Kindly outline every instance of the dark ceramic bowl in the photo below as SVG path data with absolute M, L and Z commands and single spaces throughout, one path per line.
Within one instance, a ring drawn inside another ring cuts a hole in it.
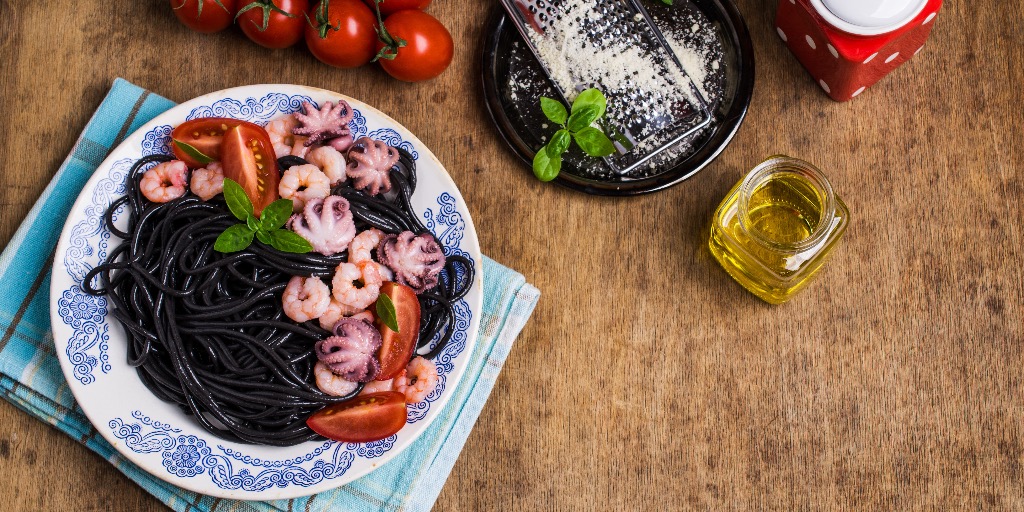
M 754 54 L 746 24 L 733 3 L 728 0 L 692 0 L 668 6 L 656 1 L 646 1 L 645 5 L 654 17 L 670 24 L 688 23 L 689 16 L 702 16 L 714 32 L 715 43 L 720 55 L 720 69 L 714 77 L 721 92 L 710 105 L 713 118 L 711 127 L 695 136 L 689 143 L 690 150 L 643 176 L 616 176 L 587 169 L 583 165 L 604 166 L 599 160 L 578 158 L 568 155 L 556 182 L 563 186 L 590 194 L 607 195 L 635 195 L 659 191 L 679 183 L 693 175 L 714 160 L 727 146 L 740 127 L 752 97 L 754 81 Z M 554 96 L 553 87 L 524 43 L 521 36 L 499 5 L 492 13 L 485 34 L 482 71 L 484 94 L 489 113 L 507 144 L 526 165 L 525 172 L 531 172 L 534 153 L 542 146 L 551 129 L 545 129 L 546 121 L 539 107 L 539 98 L 517 96 L 511 82 L 536 82 L 538 91 L 552 91 L 543 95 Z

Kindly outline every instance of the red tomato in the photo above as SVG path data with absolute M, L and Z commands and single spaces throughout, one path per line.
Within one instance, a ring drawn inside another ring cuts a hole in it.
M 380 58 L 379 61 L 384 70 L 393 77 L 402 81 L 415 82 L 434 78 L 443 72 L 450 64 L 453 56 L 454 46 L 450 33 L 438 20 L 429 14 L 415 10 L 403 10 L 395 13 L 384 20 L 384 26 L 393 39 L 401 39 L 406 41 L 406 46 L 392 49 L 395 54 L 394 59 Z M 382 42 L 378 42 L 378 50 L 387 46 Z
M 239 125 L 248 125 L 253 128 L 262 129 L 258 125 L 235 119 L 214 117 L 195 119 L 181 124 L 171 132 L 171 139 L 189 144 L 205 155 L 215 160 L 220 161 L 223 136 L 229 129 Z M 177 159 L 184 161 L 191 168 L 204 167 L 204 163 L 193 158 L 172 142 L 172 149 Z
M 430 5 L 431 0 L 381 0 L 379 6 L 381 14 L 386 17 L 398 11 L 405 10 L 423 10 Z M 375 0 L 363 0 L 372 11 L 375 7 Z
M 277 49 L 289 47 L 297 43 L 303 37 L 305 22 L 305 14 L 309 6 L 308 0 L 255 0 L 239 8 L 236 18 L 243 32 L 254 42 L 262 46 L 273 49 Z
M 419 301 L 414 291 L 409 287 L 393 282 L 387 282 L 380 287 L 380 294 L 387 295 L 395 305 L 399 333 L 395 333 L 380 320 L 376 320 L 376 324 L 382 336 L 382 343 L 379 351 L 380 371 L 374 380 L 385 380 L 392 379 L 403 371 L 411 359 L 418 342 L 421 317 L 421 310 Z M 375 307 L 370 310 L 375 312 Z
M 327 438 L 343 442 L 371 442 L 386 438 L 398 432 L 406 424 L 407 414 L 404 394 L 391 391 L 386 391 L 358 396 L 353 399 L 328 406 L 312 414 L 305 422 L 313 431 Z
M 324 2 L 319 3 L 310 14 L 312 25 L 307 23 L 305 30 L 305 40 L 312 54 L 321 61 L 329 65 L 344 68 L 358 67 L 370 61 L 376 53 L 377 36 L 375 27 L 377 22 L 374 13 L 359 0 L 333 0 L 328 3 L 328 7 L 324 9 Z
M 258 216 L 263 209 L 279 197 L 278 188 L 280 177 L 275 158 L 275 154 L 267 133 L 263 128 L 246 123 L 231 128 L 225 133 L 221 151 L 224 176 L 238 182 L 254 206 L 254 212 Z
M 220 31 L 231 25 L 235 15 L 237 0 L 169 0 L 174 13 L 181 23 L 195 31 L 203 33 L 212 33 Z

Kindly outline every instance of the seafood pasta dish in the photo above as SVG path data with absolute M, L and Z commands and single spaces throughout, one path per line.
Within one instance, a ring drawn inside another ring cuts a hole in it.
M 348 127 L 354 110 L 343 99 L 273 119 L 265 126 L 228 118 L 200 118 L 176 126 L 171 133 L 174 156 L 152 155 L 137 160 L 127 176 L 126 194 L 110 204 L 103 221 L 119 241 L 103 262 L 87 274 L 83 286 L 87 293 L 105 296 L 126 335 L 129 361 L 146 387 L 158 398 L 176 404 L 207 431 L 227 440 L 286 447 L 323 437 L 346 442 L 369 442 L 392 436 L 406 424 L 406 405 L 424 400 L 439 381 L 433 358 L 444 349 L 454 330 L 453 304 L 467 294 L 474 280 L 473 260 L 445 253 L 444 248 L 419 220 L 410 203 L 417 184 L 415 161 L 406 151 L 367 137 L 354 139 Z

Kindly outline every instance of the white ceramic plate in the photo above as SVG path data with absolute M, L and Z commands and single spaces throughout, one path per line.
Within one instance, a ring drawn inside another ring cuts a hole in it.
M 284 499 L 316 493 L 348 483 L 379 467 L 410 445 L 442 410 L 462 376 L 476 341 L 482 303 L 482 264 L 476 232 L 459 190 L 435 156 L 410 132 L 388 116 L 364 103 L 330 91 L 292 85 L 253 85 L 211 93 L 176 106 L 147 123 L 111 152 L 84 188 L 71 211 L 57 247 L 51 284 L 51 313 L 56 352 L 73 394 L 96 430 L 122 454 L 147 472 L 178 486 L 207 495 L 238 499 Z M 85 274 L 121 241 L 104 226 L 101 217 L 112 200 L 124 194 L 126 171 L 140 156 L 169 152 L 169 135 L 172 127 L 190 119 L 215 116 L 236 118 L 262 124 L 279 115 L 299 110 L 304 100 L 319 104 L 344 98 L 356 111 L 350 126 L 355 137 L 366 135 L 406 149 L 415 157 L 419 183 L 413 197 L 414 210 L 450 253 L 472 258 L 477 276 L 468 295 L 456 305 L 456 332 L 445 350 L 435 358 L 441 378 L 438 386 L 424 402 L 408 406 L 408 423 L 397 435 L 372 443 L 309 442 L 287 448 L 251 445 L 226 441 L 207 432 L 175 406 L 157 399 L 142 383 L 135 370 L 126 364 L 126 338 L 121 326 L 110 316 L 105 299 L 84 294 L 80 286 Z

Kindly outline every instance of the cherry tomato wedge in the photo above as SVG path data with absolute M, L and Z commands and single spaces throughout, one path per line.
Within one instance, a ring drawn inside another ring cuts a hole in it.
M 305 15 L 308 10 L 308 0 L 243 0 L 236 17 L 238 24 L 249 39 L 258 44 L 267 48 L 276 49 L 290 47 L 303 38 L 306 21 Z
M 386 438 L 398 432 L 406 424 L 407 416 L 404 394 L 392 391 L 386 391 L 358 396 L 353 399 L 328 406 L 312 414 L 306 422 L 310 429 L 327 438 L 343 442 L 371 442 Z
M 203 33 L 213 33 L 224 29 L 231 25 L 236 12 L 236 0 L 197 0 L 170 0 L 170 4 L 175 15 L 182 24 L 195 31 Z
M 238 182 L 254 206 L 254 212 L 258 216 L 263 209 L 279 197 L 278 188 L 280 176 L 276 163 L 275 154 L 267 133 L 263 128 L 247 123 L 230 128 L 224 135 L 221 153 L 224 176 Z
M 405 10 L 424 10 L 429 6 L 432 0 L 381 0 L 379 4 L 379 8 L 382 15 L 386 17 L 398 11 Z M 375 0 L 363 0 L 372 11 L 375 7 Z
M 375 323 L 382 335 L 382 344 L 379 352 L 380 370 L 375 380 L 386 380 L 394 378 L 404 370 L 412 357 L 418 341 L 421 317 L 420 303 L 414 291 L 409 287 L 393 282 L 387 282 L 381 286 L 380 293 L 388 296 L 395 305 L 399 333 L 393 331 L 378 319 Z
M 245 125 L 261 130 L 263 129 L 257 125 L 236 119 L 214 117 L 195 119 L 181 124 L 171 132 L 172 139 L 189 144 L 205 155 L 216 161 L 221 160 L 221 148 L 224 134 L 231 128 L 241 125 Z M 176 158 L 183 161 L 191 168 L 204 167 L 204 163 L 197 160 L 172 143 L 172 149 Z

